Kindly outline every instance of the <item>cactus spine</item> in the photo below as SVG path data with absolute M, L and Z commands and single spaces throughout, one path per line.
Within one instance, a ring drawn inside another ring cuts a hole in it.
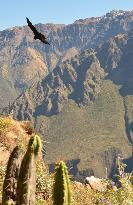
M 38 135 L 34 135 L 36 136 L 31 137 L 29 142 L 27 151 L 23 159 L 21 164 L 17 187 L 17 196 L 16 205 L 35 205 L 35 200 L 36 182 L 35 176 L 36 172 L 36 166 L 35 161 L 36 163 L 36 158 L 38 154 L 41 147 L 41 141 Z
M 16 192 L 17 182 L 19 174 L 20 162 L 19 158 L 20 154 L 20 150 L 18 146 L 16 146 L 12 152 L 9 158 L 6 171 L 5 179 L 3 185 L 3 190 L 2 201 L 2 205 L 5 205 L 10 204 L 11 201 L 14 202 L 16 201 Z
M 54 205 L 71 205 L 71 191 L 69 178 L 67 168 L 64 162 L 62 161 L 60 161 L 60 162 L 56 164 L 55 171 L 55 178 L 53 194 Z

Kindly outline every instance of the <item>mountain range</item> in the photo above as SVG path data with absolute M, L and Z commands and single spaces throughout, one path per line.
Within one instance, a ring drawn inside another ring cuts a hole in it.
M 46 142 L 46 149 L 47 153 L 45 159 L 51 170 L 55 161 L 59 159 L 66 160 L 71 168 L 71 173 L 80 180 L 84 176 L 93 175 L 101 177 L 106 177 L 106 167 L 110 176 L 113 174 L 116 168 L 116 158 L 118 154 L 122 154 L 128 165 L 126 169 L 131 171 L 132 167 L 133 123 L 133 110 L 132 106 L 133 102 L 133 88 L 132 90 L 133 78 L 133 11 L 113 11 L 101 17 L 77 20 L 73 24 L 68 25 L 39 24 L 35 26 L 42 32 L 46 33 L 51 44 L 51 47 L 42 45 L 38 41 L 34 42 L 32 34 L 28 29 L 27 26 L 18 28 L 18 27 L 0 32 L 0 50 L 1 73 L 0 86 L 2 83 L 1 98 L 4 100 L 0 103 L 4 114 L 12 113 L 14 118 L 20 120 L 31 120 L 34 124 L 35 128 Z
M 72 24 L 68 25 L 46 24 L 39 24 L 35 25 L 40 32 L 45 33 L 52 46 L 45 46 L 38 41 L 34 41 L 32 32 L 28 26 L 18 27 L 11 28 L 0 32 L 0 68 L 1 78 L 0 83 L 4 89 L 1 89 L 1 96 L 3 100 L 0 103 L 0 107 L 11 104 L 16 97 L 23 91 L 30 87 L 33 83 L 38 81 L 43 78 L 57 66 L 61 64 L 64 61 L 89 48 L 96 48 L 100 44 L 113 37 L 119 33 L 126 33 L 133 28 L 133 11 L 115 11 L 115 10 L 101 17 L 94 18 L 81 19 L 76 21 Z M 5 92 L 9 95 L 5 96 Z

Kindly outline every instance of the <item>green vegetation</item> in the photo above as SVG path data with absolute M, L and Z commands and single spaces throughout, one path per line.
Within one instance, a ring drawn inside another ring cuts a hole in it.
M 133 178 L 132 173 L 125 173 L 125 164 L 123 164 L 120 155 L 118 158 L 118 175 L 116 176 L 118 181 L 115 185 L 111 179 L 106 179 L 106 189 L 101 192 L 91 188 L 84 184 L 80 184 L 80 186 L 77 186 L 76 183 L 71 181 L 71 186 L 65 163 L 61 161 L 56 164 L 55 169 L 54 177 L 48 173 L 46 168 L 42 160 L 39 159 L 36 163 L 37 156 L 41 148 L 41 142 L 39 136 L 35 135 L 30 138 L 27 150 L 24 156 L 22 161 L 21 166 L 17 162 L 19 155 L 19 146 L 15 147 L 9 158 L 6 171 L 5 178 L 4 177 L 5 168 L 3 167 L 0 168 L 0 180 L 4 180 L 3 188 L 3 197 L 2 205 L 9 204 L 22 204 L 29 205 L 32 200 L 32 204 L 43 205 L 50 205 L 54 204 L 63 205 L 108 205 L 128 205 L 132 204 L 133 200 Z M 20 167 L 20 170 L 19 175 L 17 174 Z M 2 192 L 1 187 L 0 187 L 0 191 Z M 3 185 L 0 182 L 0 186 Z M 17 192 L 17 198 L 15 195 Z
M 119 182 L 120 186 L 119 188 L 115 187 L 114 183 L 110 180 L 106 180 L 108 181 L 108 184 L 106 192 L 100 193 L 100 192 L 95 195 L 97 199 L 97 204 L 100 205 L 110 204 L 115 205 L 129 205 L 133 203 L 133 177 L 132 173 L 125 173 L 124 170 L 126 166 L 125 163 L 124 165 L 120 159 L 118 161 L 118 165 L 119 175 L 117 175 Z
M 105 168 L 106 166 L 109 174 L 112 167 L 112 162 L 114 159 L 114 153 L 122 153 L 124 158 L 131 156 L 132 148 L 128 141 L 125 131 L 125 123 L 124 118 L 125 112 L 123 103 L 123 99 L 119 93 L 118 86 L 114 85 L 112 81 L 108 80 L 103 80 L 100 87 L 100 91 L 96 98 L 95 102 L 90 102 L 87 106 L 83 106 L 79 107 L 74 101 L 70 100 L 65 105 L 61 112 L 57 115 L 49 117 L 41 116 L 36 119 L 36 122 L 40 128 L 39 130 L 42 134 L 47 142 L 48 140 L 47 149 L 46 162 L 50 164 L 59 160 L 59 159 L 68 160 L 81 159 L 77 167 L 79 172 L 74 174 L 80 178 L 84 170 L 89 174 L 92 169 L 95 176 L 100 177 L 105 177 L 106 173 Z

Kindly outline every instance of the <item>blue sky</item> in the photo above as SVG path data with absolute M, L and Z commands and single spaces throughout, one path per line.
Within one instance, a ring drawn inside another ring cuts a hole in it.
M 0 0 L 0 30 L 2 30 L 6 28 L 20 25 L 25 25 L 26 23 L 25 16 L 29 17 L 32 21 L 34 23 L 60 23 L 69 24 L 76 20 L 77 19 L 90 17 L 95 16 L 101 16 L 110 11 L 114 9 L 133 10 L 133 0 Z

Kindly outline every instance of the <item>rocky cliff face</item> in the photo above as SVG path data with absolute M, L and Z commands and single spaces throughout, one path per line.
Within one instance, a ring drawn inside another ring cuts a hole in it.
M 49 74 L 41 81 L 35 83 L 14 102 L 23 101 L 24 98 L 26 103 L 32 104 L 33 109 L 32 116 L 37 117 L 35 116 L 43 115 L 50 116 L 54 114 L 60 113 L 63 107 L 70 99 L 80 106 L 83 105 L 88 105 L 88 103 L 95 101 L 96 97 L 100 91 L 100 87 L 102 80 L 109 79 L 115 84 L 120 86 L 119 94 L 123 97 L 132 93 L 132 89 L 131 84 L 133 77 L 132 65 L 133 65 L 132 57 L 133 53 L 133 35 L 131 30 L 128 35 L 120 34 L 113 38 L 109 39 L 106 43 L 102 44 L 94 50 L 92 49 L 84 51 L 72 58 L 65 61 L 59 66 L 58 66 Z M 18 114 L 15 118 L 20 118 Z M 13 108 L 13 104 L 11 107 Z
M 33 115 L 34 117 L 44 114 L 42 115 L 50 116 L 54 114 L 60 113 L 64 105 L 71 99 L 75 101 L 79 105 L 84 104 L 88 104 L 88 102 L 94 101 L 97 94 L 99 93 L 100 89 L 99 84 L 100 86 L 100 80 L 105 76 L 104 69 L 100 65 L 100 63 L 93 50 L 87 50 L 71 59 L 72 60 L 67 60 L 59 66 L 54 69 L 52 73 L 51 73 L 40 82 L 37 83 L 33 86 L 26 92 L 21 95 L 10 108 L 11 109 L 15 110 L 16 118 L 21 119 L 25 119 L 25 117 L 20 117 L 20 112 L 23 112 L 25 110 L 22 106 L 20 109 L 20 102 L 23 102 L 23 107 L 25 103 L 26 104 L 27 114 L 28 119 L 31 119 Z M 17 104 L 19 105 L 18 107 L 19 111 L 17 113 Z M 28 108 L 30 111 L 29 113 Z M 32 115 L 31 113 L 32 110 Z
M 3 91 L 2 95 L 5 105 L 7 105 L 20 93 L 36 82 L 42 79 L 47 75 L 49 71 L 53 70 L 56 66 L 60 66 L 62 62 L 73 57 L 86 49 L 91 48 L 96 48 L 99 44 L 120 33 L 126 33 L 133 28 L 133 12 L 115 11 L 113 11 L 101 17 L 84 19 L 78 20 L 69 25 L 39 24 L 35 26 L 42 32 L 45 33 L 49 40 L 51 44 L 50 46 L 41 44 L 40 42 L 33 39 L 33 35 L 31 30 L 27 26 L 21 27 L 17 27 L 10 29 L 5 30 L 0 32 L 0 71 L 2 79 L 0 83 L 11 84 L 8 89 L 17 94 L 12 96 L 12 98 L 5 99 Z M 2 103 L 0 103 L 0 107 L 4 107 Z M 10 97 L 10 91 L 8 91 Z

